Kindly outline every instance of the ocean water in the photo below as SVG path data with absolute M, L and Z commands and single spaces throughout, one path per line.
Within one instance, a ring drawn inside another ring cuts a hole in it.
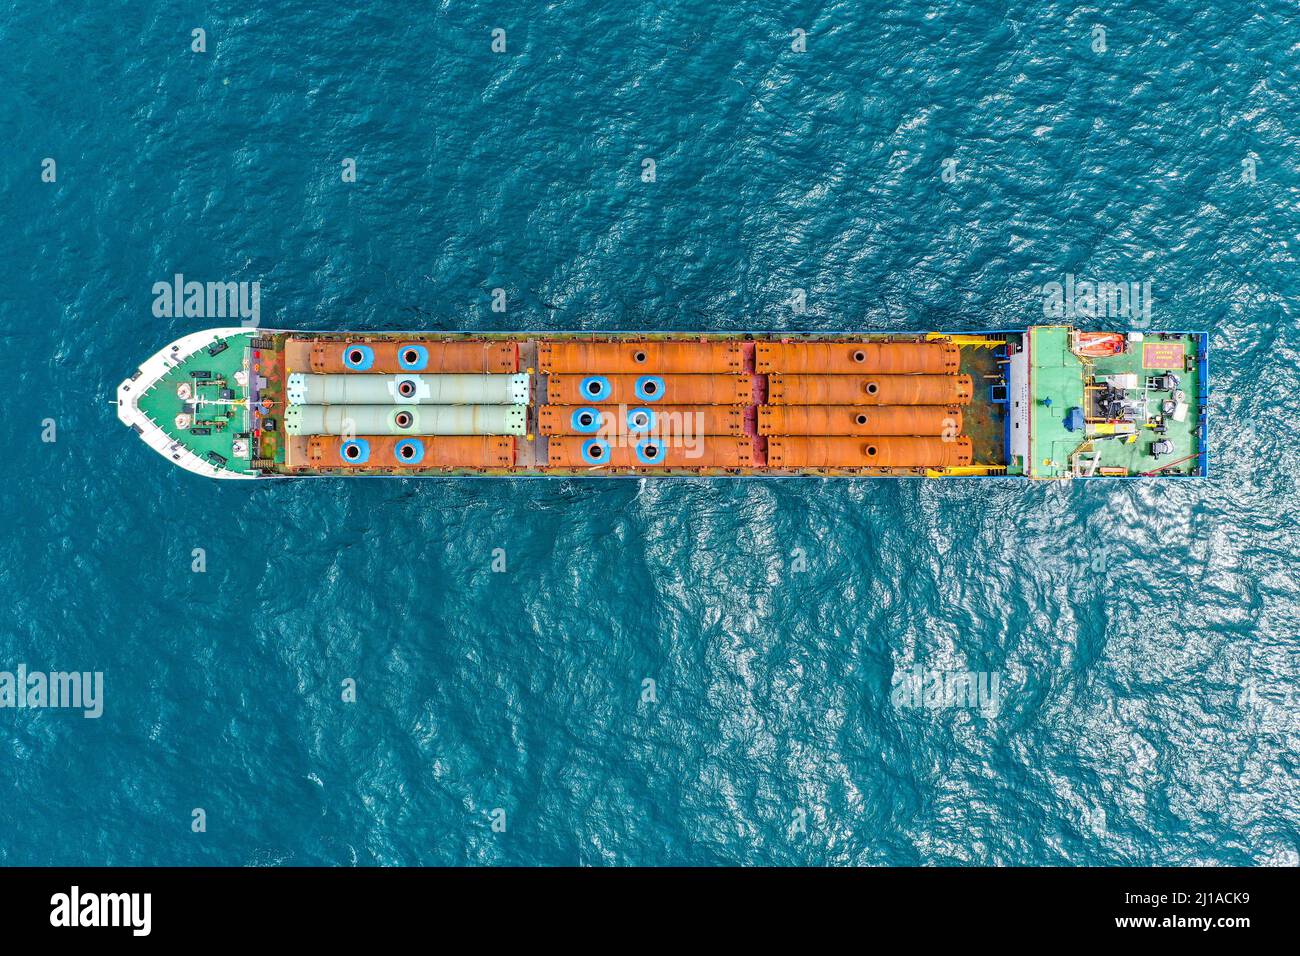
M 1300 228 L 1300 23 L 1290 2 L 999 3 L 313 3 L 285 0 L 259 8 L 230 3 L 3 4 L 0 16 L 1 331 L 7 461 L 0 498 L 1 669 L 103 671 L 104 713 L 0 709 L 0 864 L 1297 864 L 1300 852 L 1297 612 Z M 1152 326 L 1212 332 L 1212 479 L 1182 482 L 381 480 L 214 483 L 174 469 L 118 425 L 109 399 L 143 357 L 208 320 L 154 318 L 151 285 L 179 272 L 196 280 L 260 281 L 264 326 L 326 329 L 971 329 L 1021 327 L 1042 319 L 1040 286 L 1067 276 L 1153 283 Z M 901 677 L 967 672 L 998 677 L 998 710 L 907 706 Z M 490 311 L 494 288 L 506 289 L 507 313 Z

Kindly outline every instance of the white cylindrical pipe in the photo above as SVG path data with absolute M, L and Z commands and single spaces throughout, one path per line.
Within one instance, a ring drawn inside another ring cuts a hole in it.
M 378 375 L 355 373 L 314 374 L 293 373 L 288 376 L 287 393 L 290 405 L 357 405 L 380 404 L 433 405 L 521 405 L 529 402 L 529 376 L 525 374 L 447 374 L 425 375 L 414 374 Z
M 524 436 L 527 428 L 527 405 L 418 406 L 367 405 L 290 405 L 283 416 L 288 435 L 367 436 L 410 435 L 436 436 L 505 435 Z

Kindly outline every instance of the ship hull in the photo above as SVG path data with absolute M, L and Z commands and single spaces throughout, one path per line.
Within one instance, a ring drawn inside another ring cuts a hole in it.
M 1084 477 L 1199 477 L 1208 474 L 1208 337 L 1203 333 L 1081 333 L 1060 325 L 975 333 L 642 333 L 327 332 L 226 328 L 188 334 L 152 356 L 118 388 L 118 417 L 159 453 L 189 472 L 215 478 L 508 476 L 515 477 L 1015 477 L 1029 479 Z

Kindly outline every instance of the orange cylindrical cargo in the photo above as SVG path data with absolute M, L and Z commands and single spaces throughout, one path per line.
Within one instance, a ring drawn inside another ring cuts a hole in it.
M 751 401 L 753 386 L 751 377 L 743 375 L 645 374 L 594 374 L 588 375 L 552 374 L 547 378 L 547 401 L 552 404 L 605 404 L 652 405 L 660 401 L 677 405 L 726 405 L 745 404 Z
M 652 468 L 656 467 L 687 468 L 750 467 L 753 463 L 753 446 L 750 438 L 718 437 L 700 437 L 690 444 L 646 441 L 624 443 L 577 436 L 556 436 L 548 439 L 548 462 L 551 467 L 578 468 Z
M 519 367 L 518 347 L 514 341 L 439 341 L 415 337 L 410 339 L 383 341 L 337 341 L 299 340 L 310 346 L 310 370 L 315 373 L 368 372 L 374 374 L 393 374 L 408 372 L 433 374 L 444 373 L 515 373 Z
M 970 437 L 960 437 L 952 441 L 933 437 L 881 437 L 863 438 L 838 436 L 834 437 L 773 437 L 768 440 L 767 463 L 772 468 L 848 468 L 860 467 L 909 468 L 941 467 L 967 465 L 973 461 L 972 443 Z
M 768 377 L 769 386 L 768 397 L 772 405 L 964 405 L 972 401 L 973 383 L 969 375 L 796 375 L 774 374 Z
M 448 436 L 426 437 L 370 436 L 348 439 L 336 436 L 313 436 L 308 439 L 307 460 L 314 467 L 396 468 L 407 469 L 432 468 L 486 468 L 509 467 L 515 464 L 515 438 L 502 436 Z
M 624 435 L 648 432 L 658 435 L 738 435 L 744 432 L 744 406 L 736 405 L 674 405 L 642 404 L 638 405 L 544 405 L 539 408 L 538 430 L 541 435 Z
M 960 366 L 960 347 L 951 343 L 800 342 L 796 343 L 760 342 L 756 346 L 756 371 L 761 373 L 908 374 L 955 374 Z
M 963 421 L 961 409 L 955 406 L 925 406 L 771 405 L 759 407 L 758 432 L 763 435 L 928 436 L 959 436 Z
M 626 341 L 604 342 L 566 341 L 541 341 L 538 346 L 538 369 L 545 373 L 740 373 L 743 368 L 743 345 L 738 341 Z

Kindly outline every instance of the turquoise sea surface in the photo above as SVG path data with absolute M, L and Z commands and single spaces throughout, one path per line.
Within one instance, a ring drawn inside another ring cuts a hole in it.
M 700 3 L 105 2 L 90 4 L 5 3 L 0 11 L 0 326 L 7 464 L 0 496 L 1 670 L 103 672 L 103 714 L 0 707 L 0 864 L 1295 864 L 1300 861 L 1300 579 L 1300 332 L 1300 16 L 1292 2 Z M 178 273 L 200 281 L 260 281 L 263 326 L 326 329 L 989 329 L 1043 322 L 1041 286 L 1068 276 L 1153 284 L 1152 327 L 1212 333 L 1211 478 L 1203 481 L 1031 483 L 1008 480 L 327 480 L 214 483 L 172 467 L 116 422 L 113 390 L 149 353 L 215 320 L 153 317 L 152 286 Z M 998 708 L 931 707 L 898 694 L 910 674 L 997 676 Z

